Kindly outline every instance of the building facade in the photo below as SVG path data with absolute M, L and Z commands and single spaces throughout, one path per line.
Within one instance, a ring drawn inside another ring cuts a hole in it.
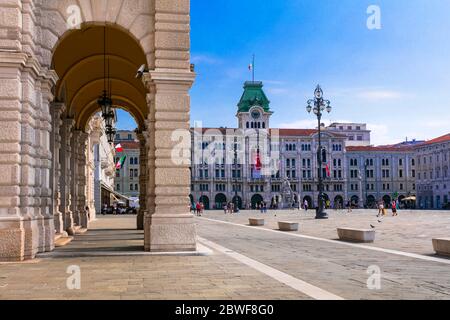
M 348 198 L 354 203 L 358 203 L 360 207 L 364 206 L 373 207 L 381 200 L 388 206 L 393 199 L 399 199 L 400 203 L 405 198 L 416 196 L 416 185 L 415 181 L 417 173 L 414 148 L 410 147 L 379 147 L 369 146 L 367 147 L 346 147 L 346 156 L 349 173 L 347 176 L 348 194 Z
M 347 137 L 346 146 L 371 146 L 371 131 L 367 129 L 367 125 L 363 123 L 333 123 L 326 128 L 329 130 L 334 131 L 344 135 Z
M 126 155 L 126 160 L 123 166 L 119 169 L 116 168 L 115 172 L 114 185 L 115 191 L 123 195 L 128 198 L 133 199 L 138 198 L 140 193 L 140 188 L 139 184 L 140 178 L 140 144 L 136 137 L 136 133 L 132 131 L 119 131 L 116 136 L 115 145 L 121 144 L 123 152 L 117 154 L 115 159 L 116 163 L 119 161 L 121 156 Z
M 191 162 L 191 202 L 202 201 L 207 209 L 221 209 L 225 203 L 237 203 L 240 208 L 254 208 L 263 201 L 270 207 L 279 207 L 283 197 L 282 190 L 283 182 L 288 181 L 294 194 L 294 202 L 296 206 L 307 201 L 311 208 L 318 205 L 318 178 L 320 173 L 323 177 L 325 197 L 332 207 L 344 207 L 348 202 L 357 207 L 374 207 L 381 200 L 388 206 L 393 199 L 398 199 L 402 205 L 415 208 L 417 191 L 425 193 L 418 202 L 433 199 L 435 208 L 441 208 L 444 203 L 448 202 L 448 163 L 449 159 L 448 150 L 449 142 L 442 139 L 426 143 L 414 140 L 388 146 L 370 146 L 370 131 L 364 123 L 334 123 L 327 127 L 322 127 L 322 145 L 324 149 L 322 171 L 319 172 L 317 163 L 318 129 L 278 129 L 270 127 L 270 118 L 273 113 L 270 108 L 270 102 L 264 92 L 262 82 L 245 82 L 244 92 L 238 104 L 237 118 L 238 128 L 192 128 Z M 439 164 L 433 173 L 420 173 L 420 170 L 430 170 L 416 161 L 425 152 L 433 153 L 434 162 L 428 162 L 428 166 Z M 262 174 L 254 174 L 258 155 L 262 160 L 269 159 L 261 166 L 270 168 Z M 431 175 L 437 181 L 419 180 Z M 417 177 L 421 184 L 416 185 Z
M 450 195 L 450 133 L 419 145 L 415 148 L 417 167 L 417 204 L 420 208 L 429 209 L 439 209 L 448 206 Z

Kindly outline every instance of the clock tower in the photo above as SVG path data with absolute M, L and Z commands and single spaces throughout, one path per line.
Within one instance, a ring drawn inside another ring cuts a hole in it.
M 247 81 L 244 85 L 244 92 L 238 104 L 238 110 L 237 114 L 238 122 L 238 127 L 241 129 L 269 129 L 269 120 L 272 113 L 269 108 L 270 102 L 265 94 L 263 90 L 263 83 L 259 81 Z

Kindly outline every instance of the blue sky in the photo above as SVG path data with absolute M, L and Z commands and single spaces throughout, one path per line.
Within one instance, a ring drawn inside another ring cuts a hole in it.
M 325 122 L 336 121 L 366 122 L 373 131 L 372 140 L 374 144 L 394 143 L 408 138 L 427 139 L 450 132 L 450 114 L 447 105 L 450 100 L 450 1 L 446 0 L 338 0 L 285 0 L 281 1 L 257 0 L 191 0 L 191 20 L 192 62 L 196 64 L 197 79 L 191 91 L 191 121 L 202 121 L 205 127 L 236 126 L 236 106 L 242 93 L 243 82 L 252 79 L 247 67 L 254 52 L 256 56 L 256 80 L 264 81 L 266 93 L 271 101 L 271 108 L 274 113 L 271 120 L 271 127 L 289 127 L 312 128 L 315 120 L 305 110 L 306 100 L 312 96 L 315 86 L 320 82 L 326 97 L 331 101 L 334 108 L 332 114 L 326 116 Z M 370 5 L 378 5 L 381 10 L 381 30 L 368 30 L 366 23 L 369 16 L 366 11 Z M 130 127 L 129 120 L 119 114 L 119 127 Z

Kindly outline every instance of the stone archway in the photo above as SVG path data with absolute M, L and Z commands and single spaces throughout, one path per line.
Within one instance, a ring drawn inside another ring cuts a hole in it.
M 225 195 L 226 194 L 220 193 L 215 196 L 215 209 L 218 210 L 219 210 L 223 209 L 224 205 L 228 204 L 227 203 L 227 199 Z
M 261 204 L 264 200 L 262 196 L 260 194 L 256 194 L 252 196 L 251 201 L 251 205 L 252 209 L 257 209 Z
M 132 113 L 139 124 L 140 130 L 142 175 L 140 183 L 147 186 L 140 188 L 145 210 L 139 214 L 141 227 L 145 228 L 145 251 L 185 251 L 196 250 L 196 238 L 193 217 L 187 209 L 189 189 L 189 159 L 183 159 L 184 152 L 173 162 L 172 150 L 182 142 L 183 149 L 190 149 L 189 120 L 189 91 L 195 76 L 191 69 L 189 58 L 189 1 L 181 0 L 121 0 L 87 1 L 19 0 L 12 3 L 0 3 L 0 10 L 6 10 L 10 13 L 0 26 L 0 33 L 7 34 L 8 39 L 4 41 L 0 50 L 0 71 L 4 85 L 0 91 L 0 105 L 9 115 L 0 119 L 0 130 L 7 133 L 0 140 L 7 143 L 0 151 L 1 162 L 0 223 L 0 261 L 16 261 L 34 258 L 37 253 L 53 250 L 55 229 L 59 233 L 72 224 L 86 225 L 82 212 L 85 182 L 82 178 L 85 159 L 86 138 L 85 125 L 97 108 L 96 96 L 104 78 L 98 74 L 99 51 L 96 41 L 82 42 L 83 37 L 100 40 L 97 35 L 104 24 L 122 46 L 115 46 L 108 56 L 111 62 L 112 87 L 121 88 L 113 95 L 114 105 L 123 107 Z M 69 8 L 77 8 L 81 21 L 76 27 L 68 23 L 73 13 Z M 132 79 L 141 63 L 147 66 L 141 79 Z M 56 179 L 60 172 L 67 178 L 71 175 L 70 183 Z M 186 130 L 173 138 L 174 130 Z M 74 202 L 67 194 L 74 195 Z
M 334 208 L 336 209 L 340 209 L 344 208 L 344 200 L 342 196 L 341 195 L 337 195 L 334 199 Z

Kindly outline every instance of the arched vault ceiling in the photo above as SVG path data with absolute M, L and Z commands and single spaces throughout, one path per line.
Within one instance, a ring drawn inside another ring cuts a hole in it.
M 56 92 L 58 100 L 63 98 L 68 107 L 69 114 L 75 117 L 80 125 L 84 125 L 81 120 L 88 120 L 91 114 L 86 115 L 86 108 L 95 113 L 95 109 L 91 104 L 96 101 L 104 89 L 104 71 L 103 40 L 104 30 L 103 26 L 91 25 L 79 30 L 71 31 L 61 42 L 57 47 L 53 56 L 53 66 L 60 79 L 57 85 Z M 146 63 L 146 57 L 138 42 L 130 35 L 112 25 L 107 25 L 107 41 L 106 51 L 109 62 L 113 96 L 119 97 L 117 104 L 133 114 L 136 119 L 145 119 L 147 115 L 146 90 L 141 80 L 135 78 L 136 73 L 139 66 Z

